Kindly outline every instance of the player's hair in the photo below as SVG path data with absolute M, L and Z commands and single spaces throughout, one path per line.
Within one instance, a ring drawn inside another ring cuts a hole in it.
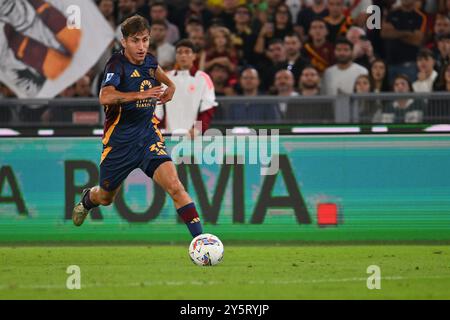
M 121 31 L 124 38 L 134 35 L 138 33 L 146 30 L 150 31 L 150 26 L 148 22 L 148 20 L 141 16 L 136 14 L 131 17 L 127 18 L 121 25 Z
M 186 47 L 192 49 L 195 53 L 195 45 L 188 39 L 180 39 L 175 45 L 175 49 L 178 49 L 180 47 Z

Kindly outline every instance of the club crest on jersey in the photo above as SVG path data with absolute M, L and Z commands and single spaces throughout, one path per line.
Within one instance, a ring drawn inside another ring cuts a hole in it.
M 152 78 L 156 77 L 155 76 L 155 69 L 151 68 L 149 70 L 149 76 Z

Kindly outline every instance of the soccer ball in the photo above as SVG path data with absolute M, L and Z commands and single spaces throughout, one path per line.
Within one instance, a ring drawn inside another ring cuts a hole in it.
M 224 252 L 224 248 L 222 243 L 219 238 L 214 235 L 210 234 L 201 234 L 193 239 L 189 247 L 189 254 L 191 259 L 196 265 L 201 266 L 212 266 L 216 265 L 220 263 L 223 257 Z

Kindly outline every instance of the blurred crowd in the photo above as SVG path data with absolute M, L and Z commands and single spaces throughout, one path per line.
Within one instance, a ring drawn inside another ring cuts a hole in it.
M 185 0 L 96 0 L 98 8 L 116 33 L 116 39 L 94 68 L 85 76 L 61 93 L 60 97 L 88 97 L 98 95 L 104 64 L 113 51 L 120 49 L 120 22 L 137 13 L 147 18 L 151 24 L 151 51 L 165 70 L 176 68 L 174 44 L 181 39 L 190 39 L 196 46 L 197 58 L 195 67 L 208 73 L 214 81 L 216 96 L 248 96 L 267 95 L 290 96 L 309 96 L 380 92 L 395 92 L 399 93 L 420 92 L 450 91 L 450 0 Z M 366 11 L 371 4 L 381 8 L 381 28 L 368 28 L 367 22 L 370 15 Z M 415 108 L 421 108 L 420 103 L 406 99 L 382 107 L 395 109 L 388 117 L 397 117 L 398 104 L 406 104 Z M 0 88 L 0 95 L 13 95 L 4 88 Z M 379 114 L 374 116 L 388 122 L 387 116 Z

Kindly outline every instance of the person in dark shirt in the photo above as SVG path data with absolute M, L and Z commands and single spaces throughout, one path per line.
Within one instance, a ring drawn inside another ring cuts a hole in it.
M 427 24 L 427 19 L 425 15 L 415 7 L 415 0 L 401 0 L 401 6 L 395 9 L 388 14 L 386 20 L 382 23 L 381 37 L 386 40 L 386 61 L 389 66 L 389 79 L 391 84 L 396 75 L 401 74 L 406 74 L 411 81 L 415 81 L 417 77 L 416 57 L 423 42 Z
M 299 78 L 301 73 L 304 67 L 309 64 L 309 60 L 302 56 L 302 43 L 298 34 L 292 33 L 293 34 L 286 35 L 284 39 L 284 43 L 286 50 L 287 62 L 286 69 L 292 72 L 294 76 L 296 82 Z
M 254 60 L 254 56 L 253 49 L 255 45 L 256 41 L 256 36 L 255 32 L 251 29 L 251 13 L 249 9 L 246 5 L 241 5 L 236 8 L 234 16 L 234 25 L 232 30 L 232 37 L 234 45 L 238 53 L 239 61 L 239 65 L 245 65 L 249 64 Z
M 335 43 L 336 39 L 342 36 L 345 36 L 349 29 L 353 24 L 351 17 L 344 14 L 345 10 L 344 0 L 328 0 L 328 7 L 329 13 L 324 19 L 327 25 L 329 31 L 328 35 L 328 39 L 331 43 Z
M 297 22 L 296 31 L 298 31 L 301 36 L 304 41 L 309 33 L 309 29 L 312 21 L 316 18 L 325 18 L 329 13 L 325 0 L 314 0 L 310 7 L 305 7 L 298 13 L 297 18 Z

